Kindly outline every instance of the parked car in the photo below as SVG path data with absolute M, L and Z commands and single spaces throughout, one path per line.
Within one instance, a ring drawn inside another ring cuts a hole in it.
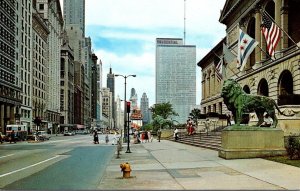
M 64 134 L 64 136 L 72 136 L 76 134 L 73 132 L 65 131 Z

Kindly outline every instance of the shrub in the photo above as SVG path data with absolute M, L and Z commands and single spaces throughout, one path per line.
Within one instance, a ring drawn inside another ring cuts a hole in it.
M 288 143 L 286 147 L 286 150 L 288 155 L 290 159 L 300 159 L 300 140 L 293 136 L 289 136 L 288 139 Z

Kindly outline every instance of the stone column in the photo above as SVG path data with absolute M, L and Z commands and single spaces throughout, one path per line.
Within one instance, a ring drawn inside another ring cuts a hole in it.
M 214 95 L 215 94 L 216 86 L 217 82 L 216 84 L 216 77 L 215 72 L 217 72 L 213 69 L 211 73 L 212 84 L 210 85 L 212 85 L 211 88 L 211 95 Z
M 7 121 L 7 124 L 12 124 L 11 121 L 10 111 L 10 107 L 8 104 L 5 109 L 6 109 L 6 117 L 10 119 Z
M 202 99 L 206 98 L 205 97 L 205 76 L 204 76 L 203 80 L 204 79 L 203 81 L 202 79 L 201 85 L 202 83 Z
M 15 106 L 11 106 L 10 109 L 10 122 L 11 124 L 15 124 Z
M 262 22 L 260 21 L 262 20 L 260 12 L 258 8 L 255 11 L 255 38 L 256 38 L 255 40 L 259 43 L 258 45 L 255 49 L 255 61 L 256 63 L 254 64 L 258 64 L 261 60 L 262 53 L 263 54 L 264 54 L 260 48 L 258 46 L 261 46 L 262 38 L 261 27 L 260 27 Z
M 0 126 L 1 128 L 0 130 L 3 134 L 4 130 L 4 116 L 5 118 L 4 113 L 4 105 L 3 103 L 0 107 Z
M 281 15 L 281 26 L 284 31 L 288 33 L 288 0 L 282 0 Z M 288 48 L 288 36 L 282 31 L 281 30 L 282 34 L 281 47 L 283 49 Z
M 276 23 L 279 27 L 283 27 L 281 25 L 281 12 L 282 0 L 275 0 L 275 17 L 274 19 Z M 279 51 L 281 50 L 281 36 L 279 41 L 279 42 L 275 50 L 275 51 Z M 281 30 L 281 35 L 282 37 L 282 32 Z
M 209 70 L 207 77 L 207 83 L 208 81 L 207 86 L 207 97 L 206 98 L 210 97 L 211 93 L 211 88 L 210 90 L 211 85 L 211 81 L 210 76 L 211 72 Z

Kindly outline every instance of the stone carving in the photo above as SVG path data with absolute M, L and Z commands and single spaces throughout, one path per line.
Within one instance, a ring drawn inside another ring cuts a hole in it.
M 229 80 L 225 80 L 222 89 L 221 97 L 222 96 L 227 107 L 232 113 L 234 118 L 235 124 L 240 125 L 242 119 L 242 115 L 246 113 L 255 112 L 258 118 L 258 122 L 255 126 L 260 126 L 264 121 L 264 112 L 268 113 L 273 120 L 273 126 L 276 127 L 278 122 L 275 112 L 275 107 L 281 115 L 288 116 L 292 116 L 295 114 L 285 114 L 281 112 L 274 100 L 270 98 L 265 96 L 246 94 L 241 87 L 236 81 L 232 79 L 227 79 Z

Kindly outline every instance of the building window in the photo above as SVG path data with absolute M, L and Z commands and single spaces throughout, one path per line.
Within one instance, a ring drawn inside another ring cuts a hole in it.
M 39 4 L 39 10 L 44 10 L 44 4 Z

